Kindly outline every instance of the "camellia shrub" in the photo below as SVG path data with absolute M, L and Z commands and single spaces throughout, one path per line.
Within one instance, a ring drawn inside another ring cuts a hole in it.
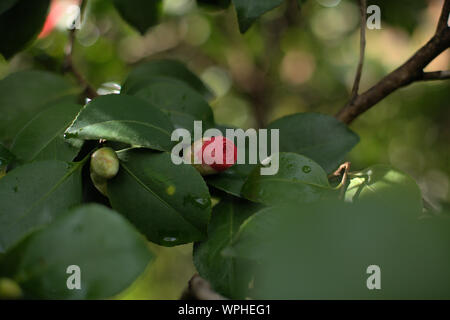
M 135 66 L 117 94 L 99 95 L 88 86 L 75 86 L 60 75 L 44 71 L 22 71 L 10 74 L 0 81 L 0 293 L 3 297 L 45 299 L 100 299 L 112 297 L 130 286 L 156 258 L 147 245 L 147 241 L 167 247 L 193 243 L 193 260 L 200 276 L 209 282 L 213 291 L 226 298 L 390 298 L 450 298 L 450 222 L 446 216 L 425 210 L 420 189 L 410 176 L 390 166 L 377 164 L 361 171 L 352 171 L 345 155 L 361 140 L 347 125 L 357 115 L 409 81 L 392 76 L 378 97 L 370 93 L 358 94 L 339 116 L 314 113 L 296 113 L 271 122 L 265 129 L 279 129 L 279 170 L 273 175 L 261 175 L 265 163 L 235 163 L 240 153 L 250 151 L 225 138 L 227 127 L 216 123 L 209 103 L 214 94 L 183 62 L 167 59 L 155 59 Z M 8 59 L 21 50 L 38 34 L 44 22 L 50 1 L 9 0 L 0 5 L 0 53 Z M 203 129 L 218 128 L 224 135 L 200 141 L 200 154 L 178 154 L 180 158 L 200 158 L 200 164 L 174 164 L 172 151 L 177 142 L 171 138 L 175 129 L 184 128 L 193 134 L 195 121 L 202 121 Z M 141 32 L 158 23 L 161 1 L 129 1 L 113 0 L 113 4 L 125 21 Z M 222 8 L 235 5 L 240 31 L 244 33 L 259 16 L 282 4 L 282 0 L 234 1 L 198 1 L 202 4 Z M 214 143 L 233 159 L 231 164 L 206 163 L 202 151 Z M 366 281 L 372 264 L 381 267 L 383 291 L 368 290 Z M 449 45 L 449 29 L 444 27 L 436 36 L 435 56 Z M 12 22 L 25 22 L 5 35 L 2 30 Z M 407 66 L 422 71 L 422 65 L 413 61 Z M 79 283 L 70 276 L 79 271 Z M 445 0 L 444 11 L 448 16 L 449 2 Z M 419 77 L 411 71 L 410 82 Z M 148 12 L 145 18 L 137 12 Z

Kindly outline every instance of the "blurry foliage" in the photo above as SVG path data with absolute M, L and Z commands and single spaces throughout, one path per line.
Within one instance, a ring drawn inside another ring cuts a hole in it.
M 228 1 L 218 1 L 223 8 L 198 7 L 193 0 L 163 0 L 164 15 L 160 23 L 141 34 L 122 19 L 109 0 L 91 0 L 81 30 L 77 33 L 74 51 L 74 63 L 90 84 L 98 88 L 103 84 L 113 82 L 122 85 L 130 70 L 141 62 L 161 57 L 181 60 L 203 78 L 218 97 L 211 103 L 217 123 L 245 127 L 257 126 L 258 114 L 263 113 L 266 122 L 297 112 L 317 112 L 333 114 L 346 103 L 351 87 L 359 53 L 358 9 L 356 0 L 334 0 L 286 1 L 279 7 L 266 14 L 244 34 L 240 34 L 234 6 L 228 6 Z M 353 169 L 360 169 L 376 163 L 389 163 L 412 175 L 418 182 L 426 198 L 431 202 L 450 201 L 449 183 L 450 171 L 450 92 L 449 82 L 418 83 L 394 93 L 358 119 L 351 128 L 361 136 L 361 141 L 350 155 Z M 404 61 L 427 40 L 434 30 L 442 1 L 414 1 L 370 0 L 369 4 L 380 5 L 382 17 L 382 30 L 367 30 L 368 45 L 361 89 L 366 90 L 383 76 Z M 189 245 L 170 249 L 151 245 L 158 258 L 148 270 L 121 298 L 177 298 L 194 271 Z M 63 25 L 59 24 L 47 37 L 36 40 L 33 46 L 8 61 L 0 57 L 0 78 L 20 70 L 36 69 L 54 71 L 63 69 L 63 56 L 68 34 Z M 448 69 L 450 65 L 449 50 L 429 66 L 430 70 Z M 300 11 L 291 8 L 302 2 Z

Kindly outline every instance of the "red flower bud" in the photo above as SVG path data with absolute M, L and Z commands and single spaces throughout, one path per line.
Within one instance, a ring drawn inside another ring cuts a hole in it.
M 206 175 L 218 173 L 226 170 L 235 164 L 237 159 L 237 149 L 232 141 L 222 136 L 204 138 L 193 143 L 191 147 L 186 149 L 184 157 L 189 160 L 202 175 Z

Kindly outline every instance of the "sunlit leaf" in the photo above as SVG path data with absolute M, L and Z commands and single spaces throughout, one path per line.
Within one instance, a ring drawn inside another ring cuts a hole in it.
M 386 165 L 376 165 L 359 172 L 351 173 L 351 178 L 345 194 L 345 200 L 353 202 L 364 201 L 368 201 L 376 203 L 396 203 L 399 207 L 402 206 L 406 210 L 417 215 L 421 213 L 422 203 L 422 199 L 421 192 L 416 182 L 408 175 L 398 170 Z
M 325 171 L 316 163 L 310 159 L 300 155 L 292 153 L 279 153 L 279 171 L 274 175 L 261 175 L 261 165 L 254 169 L 243 186 L 242 195 L 250 200 L 270 205 L 282 203 L 299 203 L 316 201 L 322 198 L 331 196 L 335 191 L 330 187 Z

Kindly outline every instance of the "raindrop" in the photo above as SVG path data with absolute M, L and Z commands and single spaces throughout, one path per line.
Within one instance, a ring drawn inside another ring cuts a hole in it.
M 302 171 L 305 173 L 307 173 L 311 172 L 311 167 L 310 166 L 306 166 L 306 165 L 302 167 Z
M 173 237 L 165 237 L 162 239 L 166 242 L 173 242 L 177 240 L 177 238 Z
M 199 204 L 203 207 L 206 207 L 208 204 L 208 199 L 204 198 L 197 198 L 196 197 L 195 202 Z
M 203 198 L 197 197 L 197 198 L 191 195 L 187 195 L 189 196 L 184 197 L 183 202 L 184 204 L 189 203 L 197 207 L 199 207 L 203 209 L 208 207 L 210 203 L 210 200 L 207 198 Z

